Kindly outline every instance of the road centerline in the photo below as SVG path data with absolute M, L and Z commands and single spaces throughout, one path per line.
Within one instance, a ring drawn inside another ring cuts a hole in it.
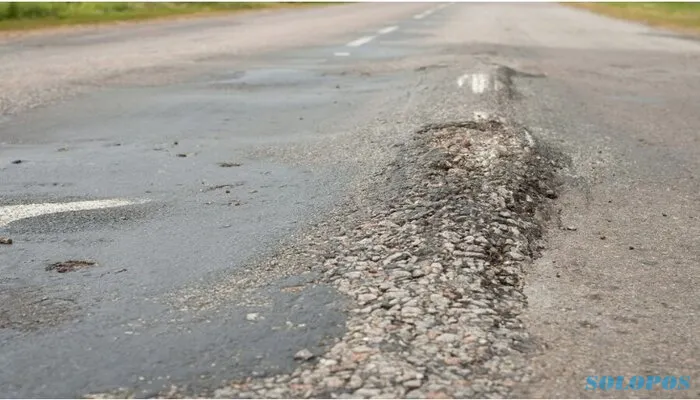
M 387 34 L 397 30 L 400 27 L 396 26 L 388 26 L 378 31 L 379 34 Z
M 376 36 L 365 36 L 350 42 L 345 46 L 352 47 L 358 47 L 368 43 L 376 38 Z

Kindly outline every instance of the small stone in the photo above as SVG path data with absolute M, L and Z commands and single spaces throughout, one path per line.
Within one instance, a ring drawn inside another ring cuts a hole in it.
M 361 387 L 364 383 L 361 377 L 357 375 L 353 375 L 350 379 L 346 386 L 349 389 L 357 389 Z
M 214 398 L 234 398 L 238 397 L 236 392 L 233 388 L 229 387 L 225 387 L 227 388 L 222 388 L 214 390 Z
M 332 376 L 330 376 L 324 380 L 326 387 L 336 389 L 334 388 L 339 388 L 343 386 L 344 384 L 344 380 L 338 377 Z
M 367 294 L 362 294 L 358 296 L 358 301 L 363 302 L 361 303 L 366 303 L 371 301 L 377 299 L 377 296 L 371 293 L 365 293 Z
M 24 161 L 17 159 L 19 160 L 15 160 L 10 163 L 14 164 L 19 164 L 23 162 Z
M 256 321 L 260 319 L 260 315 L 257 313 L 248 313 L 246 316 L 246 320 L 251 321 Z
M 438 273 L 442 272 L 443 268 L 442 264 L 435 262 L 430 265 L 431 270 L 435 273 Z
M 415 307 L 404 307 L 401 312 L 402 315 L 408 317 L 414 317 L 419 316 L 422 312 L 421 308 Z
M 405 398 L 410 399 L 422 399 L 426 397 L 425 395 L 418 390 L 417 389 L 409 392 L 405 395 Z
M 368 354 L 366 353 L 352 353 L 350 360 L 353 362 L 361 362 L 368 358 Z
M 396 271 L 392 271 L 391 275 L 395 278 L 398 279 L 411 277 L 412 275 L 410 272 L 402 270 L 394 270 Z
M 416 379 L 412 380 L 410 380 L 403 383 L 404 387 L 408 388 L 409 389 L 416 389 L 420 387 L 421 387 L 422 383 L 420 380 Z
M 454 334 L 446 333 L 444 333 L 436 338 L 436 341 L 447 343 L 452 342 L 454 342 L 458 340 L 458 336 Z
M 358 353 L 368 353 L 373 351 L 373 348 L 363 345 L 359 345 L 361 346 L 354 347 L 352 350 L 353 352 Z
M 344 276 L 349 279 L 358 279 L 362 277 L 362 272 L 356 271 L 353 271 L 346 273 Z
M 403 252 L 396 252 L 388 257 L 382 262 L 385 266 L 395 261 L 406 258 L 406 254 L 405 256 Z
M 564 229 L 571 231 L 576 231 L 577 229 L 577 227 L 573 226 L 568 226 Z
M 13 240 L 11 238 L 7 237 L 0 236 L 0 244 L 9 245 L 13 244 Z
M 303 349 L 299 351 L 294 355 L 294 359 L 306 361 L 311 359 L 315 356 L 312 352 L 307 349 Z
M 449 357 L 444 360 L 445 364 L 453 366 L 458 365 L 462 362 L 461 361 L 458 357 Z
M 379 389 L 362 388 L 357 390 L 354 394 L 360 396 L 367 398 L 375 398 L 381 394 L 381 390 Z
M 337 361 L 333 359 L 321 359 L 319 363 L 319 364 L 323 366 L 330 367 L 334 366 L 338 364 L 338 361 Z

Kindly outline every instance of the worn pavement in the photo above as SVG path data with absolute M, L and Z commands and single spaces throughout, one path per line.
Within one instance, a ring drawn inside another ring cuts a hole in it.
M 345 5 L 73 30 L 0 39 L 0 236 L 12 239 L 12 244 L 0 244 L 0 397 L 162 396 L 277 397 L 700 397 L 696 381 L 700 363 L 700 297 L 697 289 L 700 278 L 700 41 L 554 4 L 384 4 Z M 584 391 L 586 375 L 691 375 L 690 391 Z M 52 264 L 80 260 L 67 271 Z

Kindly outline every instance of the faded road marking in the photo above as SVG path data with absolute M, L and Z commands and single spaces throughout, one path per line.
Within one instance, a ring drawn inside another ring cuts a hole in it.
M 378 31 L 379 34 L 387 34 L 392 32 L 398 29 L 398 26 L 388 26 L 390 27 L 386 27 Z
M 22 219 L 30 218 L 48 214 L 76 211 L 80 211 L 109 208 L 119 207 L 136 204 L 142 204 L 149 200 L 143 200 L 135 201 L 115 199 L 108 199 L 106 200 L 83 201 L 63 203 L 49 203 L 20 205 L 0 206 L 0 227 L 4 226 L 12 222 Z
M 488 87 L 489 81 L 489 75 L 484 73 L 478 73 L 476 74 L 465 74 L 461 76 L 457 79 L 457 86 L 462 87 L 467 81 L 471 81 L 471 88 L 472 92 L 477 93 L 482 93 L 486 91 Z M 495 89 L 501 89 L 500 88 Z
M 376 36 L 366 36 L 353 41 L 347 44 L 348 47 L 358 47 L 368 43 L 373 40 Z
M 334 55 L 340 57 L 346 57 L 350 55 L 350 53 L 346 52 L 335 52 Z

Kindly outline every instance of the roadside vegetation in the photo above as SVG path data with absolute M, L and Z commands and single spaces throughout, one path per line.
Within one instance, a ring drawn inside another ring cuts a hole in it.
M 688 32 L 700 33 L 700 3 L 674 2 L 666 3 L 570 3 L 574 6 L 610 16 L 642 22 L 649 25 L 680 30 Z
M 21 30 L 66 25 L 90 24 L 120 21 L 129 21 L 195 14 L 241 11 L 254 9 L 310 5 L 319 3 L 240 3 L 230 2 L 226 3 L 206 2 L 199 3 L 177 2 L 67 2 L 0 2 L 0 30 Z

